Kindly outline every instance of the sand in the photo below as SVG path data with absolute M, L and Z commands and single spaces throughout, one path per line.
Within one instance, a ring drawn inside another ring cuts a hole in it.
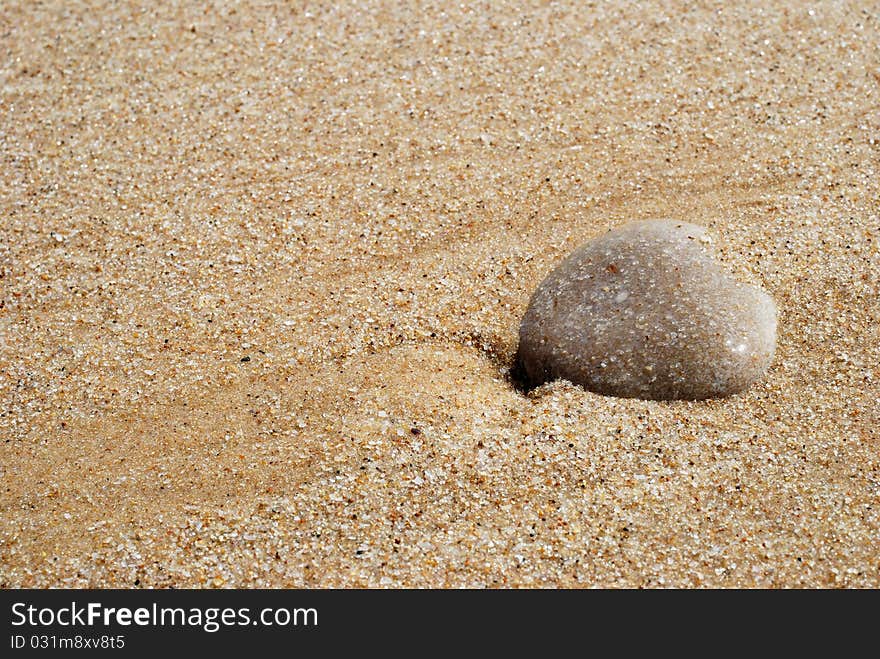
M 0 587 L 298 587 L 880 587 L 880 307 L 880 3 L 864 3 L 487 3 L 464 8 L 450 3 L 227 3 L 65 2 L 13 0 L 0 4 Z M 777 353 L 765 378 L 739 396 L 700 402 L 651 402 L 603 397 L 559 381 L 522 395 L 508 379 L 521 318 L 534 287 L 576 246 L 625 221 L 670 217 L 706 226 L 730 271 L 772 294 L 780 310 Z

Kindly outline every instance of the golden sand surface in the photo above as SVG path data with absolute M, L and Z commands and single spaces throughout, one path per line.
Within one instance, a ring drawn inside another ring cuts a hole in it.
M 0 8 L 0 586 L 658 587 L 880 587 L 880 307 L 880 5 L 876 2 L 653 2 L 319 3 L 93 2 L 5 0 Z M 767 376 L 740 396 L 700 402 L 653 402 L 602 397 L 559 380 L 524 395 L 509 380 L 520 320 L 534 288 L 576 246 L 623 222 L 664 217 L 705 225 L 731 271 L 771 292 L 780 310 L 777 352 Z

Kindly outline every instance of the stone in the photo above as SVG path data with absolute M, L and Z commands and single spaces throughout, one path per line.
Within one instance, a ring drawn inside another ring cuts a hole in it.
M 578 248 L 544 279 L 533 295 L 519 329 L 518 368 L 528 387 L 563 378 L 599 394 L 656 400 L 685 399 L 695 400 L 727 396 L 743 390 L 762 376 L 772 361 L 776 343 L 777 309 L 771 297 L 760 289 L 739 282 L 723 269 L 711 250 L 711 240 L 702 226 L 663 219 L 626 224 Z

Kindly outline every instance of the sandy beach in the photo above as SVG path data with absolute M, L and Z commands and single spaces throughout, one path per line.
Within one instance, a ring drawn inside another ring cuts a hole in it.
M 319 3 L 9 1 L 0 11 L 0 587 L 880 587 L 880 2 L 667 2 Z M 522 394 L 510 379 L 521 317 L 539 281 L 577 246 L 624 222 L 668 217 L 705 226 L 729 271 L 772 294 L 779 311 L 777 352 L 766 376 L 740 395 L 698 402 L 660 402 L 599 396 L 561 380 Z

